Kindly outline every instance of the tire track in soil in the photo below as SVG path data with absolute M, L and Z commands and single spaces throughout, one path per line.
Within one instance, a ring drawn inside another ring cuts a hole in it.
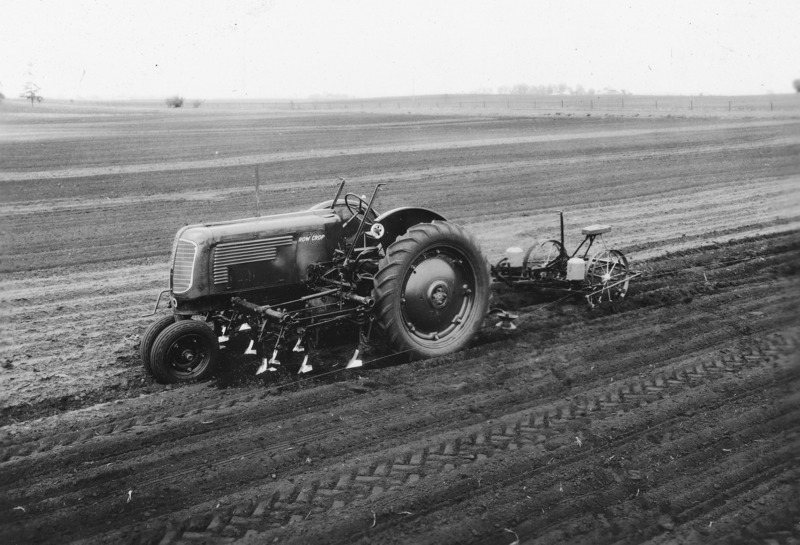
M 262 527 L 266 521 L 299 522 L 309 515 L 342 508 L 347 501 L 354 503 L 368 496 L 379 496 L 385 491 L 413 484 L 437 471 L 426 465 L 433 461 L 445 472 L 492 457 L 494 453 L 530 447 L 528 455 L 540 456 L 554 448 L 562 448 L 570 443 L 560 433 L 548 438 L 542 436 L 542 431 L 559 427 L 595 411 L 608 411 L 613 415 L 620 405 L 637 405 L 649 395 L 679 385 L 686 387 L 697 381 L 706 381 L 712 376 L 735 372 L 735 367 L 742 369 L 764 366 L 774 358 L 777 345 L 781 354 L 796 347 L 797 331 L 792 331 L 789 344 L 781 334 L 773 336 L 750 352 L 730 361 L 719 360 L 674 371 L 665 382 L 663 369 L 655 376 L 610 389 L 606 386 L 582 396 L 579 402 L 562 403 L 540 408 L 535 414 L 512 415 L 514 420 L 488 428 L 478 426 L 479 430 L 435 446 L 429 446 L 392 458 L 386 452 L 368 465 L 360 464 L 337 476 L 323 475 L 304 484 L 277 483 L 271 496 L 262 489 L 256 492 L 261 501 L 238 505 L 226 515 L 218 513 L 212 517 L 193 517 L 177 527 L 189 528 L 187 539 L 198 539 L 205 534 L 197 531 L 201 518 L 207 534 L 225 537 L 239 536 L 244 533 L 236 525 L 253 524 L 266 512 L 271 514 L 260 521 Z M 179 532 L 174 529 L 165 531 L 164 542 L 170 542 L 169 536 L 178 537 Z M 592 421 L 602 418 L 602 413 L 592 414 Z M 352 487 L 361 489 L 352 495 Z M 576 433 L 573 428 L 565 433 Z
M 654 446 L 651 433 L 686 419 L 681 412 L 693 406 L 710 407 L 722 418 L 730 398 L 720 396 L 700 402 L 696 396 L 682 396 L 688 402 L 654 425 L 640 424 L 620 435 L 603 440 L 597 427 L 593 439 L 600 443 L 579 454 L 555 450 L 540 460 L 510 459 L 498 467 L 460 474 L 459 478 L 468 482 L 454 485 L 441 482 L 431 483 L 422 500 L 410 497 L 370 505 L 373 511 L 383 514 L 383 522 L 372 529 L 362 513 L 342 513 L 343 519 L 349 514 L 353 520 L 347 523 L 336 540 L 314 538 L 311 532 L 294 542 L 352 543 L 373 540 L 385 532 L 411 526 L 404 539 L 416 543 L 509 543 L 497 527 L 509 527 L 526 543 L 594 543 L 615 542 L 624 535 L 623 542 L 643 541 L 666 526 L 689 525 L 697 518 L 709 515 L 702 505 L 720 505 L 720 499 L 741 493 L 752 493 L 753 484 L 785 484 L 798 474 L 795 451 L 799 443 L 796 435 L 789 445 L 773 441 L 775 450 L 765 454 L 762 446 L 757 453 L 745 451 L 726 457 L 738 470 L 714 477 L 714 484 L 708 483 L 708 467 L 700 464 L 717 461 L 724 449 L 713 431 L 703 430 L 675 441 L 668 439 Z M 764 434 L 779 431 L 796 424 L 800 418 L 796 405 L 787 404 L 780 410 L 771 411 L 767 416 L 760 407 L 725 423 L 742 431 L 744 440 L 761 441 Z M 641 467 L 643 461 L 652 467 L 651 460 L 666 448 L 676 452 L 671 468 L 650 470 L 628 469 L 610 464 L 622 446 L 634 454 L 624 461 L 630 467 Z M 669 514 L 645 519 L 641 513 L 644 503 L 661 506 Z M 745 391 L 733 399 L 757 398 L 757 394 Z M 587 474 L 586 464 L 592 458 L 596 459 L 595 469 Z M 490 525 L 479 516 L 488 512 L 494 513 Z M 329 535 L 337 529 L 334 521 L 325 531 Z M 292 542 L 291 535 L 287 533 L 279 536 Z M 443 526 L 441 520 L 459 520 Z
M 705 495 L 703 500 L 710 503 L 730 489 L 748 490 L 751 484 L 774 474 L 784 481 L 797 474 L 796 458 L 797 433 L 788 446 L 782 441 L 774 441 L 780 452 L 765 460 L 761 446 L 752 464 L 753 474 L 744 480 L 739 470 L 730 471 L 723 491 L 716 481 L 713 486 L 694 473 L 675 483 L 669 479 L 662 499 L 657 498 L 649 485 L 651 477 L 639 470 L 609 469 L 605 462 L 599 476 L 586 477 L 586 457 L 613 459 L 619 452 L 598 452 L 625 445 L 627 453 L 634 452 L 628 465 L 638 468 L 637 460 L 650 460 L 667 450 L 679 453 L 680 471 L 697 467 L 704 458 L 718 458 L 723 449 L 718 447 L 720 440 L 715 430 L 701 427 L 699 433 L 672 440 L 670 428 L 676 422 L 687 421 L 686 412 L 691 409 L 714 410 L 726 427 L 740 430 L 740 441 L 752 441 L 769 433 L 797 427 L 800 416 L 796 393 L 766 417 L 760 405 L 741 417 L 725 418 L 731 403 L 750 398 L 760 403 L 761 397 L 754 389 L 766 386 L 781 390 L 791 390 L 780 381 L 791 379 L 796 385 L 800 376 L 795 365 L 776 378 L 767 372 L 758 377 L 753 386 L 732 396 L 729 391 L 698 392 L 689 390 L 666 393 L 671 401 L 678 404 L 665 413 L 641 398 L 632 402 L 626 398 L 625 414 L 610 417 L 594 413 L 583 441 L 590 449 L 586 454 L 570 455 L 568 449 L 576 446 L 563 444 L 532 461 L 539 453 L 532 451 L 502 466 L 460 475 L 458 479 L 469 479 L 468 485 L 456 484 L 454 489 L 438 479 L 424 490 L 401 499 L 389 498 L 383 504 L 377 499 L 368 506 L 386 521 L 373 530 L 365 513 L 366 501 L 357 508 L 339 514 L 340 518 L 353 518 L 335 539 L 330 539 L 337 523 L 294 540 L 298 542 L 351 543 L 362 537 L 368 542 L 396 525 L 408 525 L 423 529 L 421 534 L 404 534 L 404 540 L 416 543 L 466 543 L 476 539 L 481 543 L 508 543 L 508 536 L 492 540 L 480 535 L 488 525 L 482 522 L 472 523 L 456 513 L 470 510 L 476 499 L 502 495 L 500 500 L 489 498 L 477 510 L 478 515 L 485 513 L 491 504 L 509 505 L 511 514 L 501 511 L 505 525 L 514 528 L 518 535 L 546 536 L 530 542 L 561 543 L 572 536 L 558 525 L 569 519 L 569 526 L 579 526 L 574 514 L 584 509 L 597 511 L 597 506 L 638 499 L 640 488 L 647 491 L 650 503 L 671 502 L 676 519 L 687 518 L 681 510 L 697 509 L 697 497 Z M 742 355 L 741 361 L 753 362 L 752 354 L 757 353 L 765 360 L 774 359 L 776 346 L 783 346 L 784 364 L 791 363 L 792 350 L 796 349 L 798 334 L 796 330 L 790 333 L 792 341 L 788 345 L 781 336 L 773 335 Z M 642 522 L 634 520 L 627 529 L 614 531 L 613 535 L 629 535 L 641 531 Z M 694 376 L 695 387 L 707 390 L 710 384 L 699 375 Z M 533 474 L 538 478 L 526 493 L 522 478 Z M 680 496 L 695 480 L 702 483 L 699 490 Z M 665 440 L 653 442 L 652 435 L 665 428 Z M 296 527 L 292 533 L 275 534 L 278 538 L 288 540 L 299 531 Z M 615 418 L 622 420 L 642 420 L 637 424 L 612 422 Z M 642 446 L 629 446 L 632 438 L 640 438 Z M 442 529 L 441 520 L 459 520 Z M 637 413 L 654 413 L 657 417 L 639 418 Z M 551 479 L 542 483 L 542 474 L 556 473 Z M 508 521 L 532 519 L 516 527 Z M 490 463 L 502 454 L 502 449 L 489 458 Z M 621 428 L 626 430 L 611 437 L 606 435 Z M 560 450 L 567 451 L 566 460 L 560 460 Z M 564 433 L 581 433 L 574 426 Z M 594 535 L 587 542 L 603 542 Z M 429 516 L 431 520 L 420 521 L 414 519 Z M 717 367 L 710 364 L 707 370 L 713 372 Z M 541 508 L 542 517 L 533 516 Z M 532 499 L 537 486 L 539 495 Z M 673 523 L 661 521 L 656 526 Z M 660 474 L 659 479 L 663 481 L 668 477 Z M 547 539 L 546 531 L 555 534 Z M 592 490 L 581 490 L 590 484 Z M 482 486 L 481 480 L 492 484 Z M 494 512 L 501 508 L 493 505 Z M 564 483 L 570 487 L 565 492 Z

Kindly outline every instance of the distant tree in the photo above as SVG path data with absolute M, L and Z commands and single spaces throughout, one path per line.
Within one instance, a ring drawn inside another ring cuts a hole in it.
M 31 105 L 33 106 L 35 102 L 41 102 L 45 99 L 42 96 L 38 95 L 38 86 L 34 89 L 30 89 L 21 94 L 20 97 L 31 101 Z
M 194 100 L 192 103 L 192 107 L 195 108 L 199 108 L 203 103 L 203 101 L 201 100 Z
M 0 102 L 1 102 L 5 99 L 5 95 L 1 92 L 0 93 Z
M 35 102 L 42 102 L 44 99 L 39 94 L 40 87 L 34 82 L 33 67 L 32 63 L 29 63 L 27 71 L 28 81 L 26 82 L 24 92 L 20 95 L 21 97 L 31 101 L 31 105 L 33 106 Z
M 511 93 L 511 89 L 508 85 L 504 85 L 499 87 L 498 86 L 497 93 L 502 95 L 506 95 Z
M 527 94 L 529 91 L 529 87 L 527 84 L 521 83 L 520 84 L 516 84 L 512 89 L 512 94 Z
M 19 96 L 31 101 L 31 105 L 33 106 L 35 102 L 42 102 L 44 99 L 38 92 L 40 88 L 33 82 L 30 81 L 26 83 L 25 91 Z
M 800 79 L 795 79 L 793 83 L 794 86 L 797 92 L 800 93 Z
M 183 98 L 177 95 L 173 95 L 175 96 L 168 97 L 165 101 L 168 108 L 180 108 L 183 106 L 184 100 Z

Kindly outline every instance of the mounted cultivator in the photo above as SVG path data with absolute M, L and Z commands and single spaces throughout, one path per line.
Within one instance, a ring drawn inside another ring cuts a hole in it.
M 589 252 L 609 226 L 594 226 L 584 229 L 585 241 L 571 256 L 564 249 L 563 227 L 560 241 L 548 241 L 542 248 L 510 249 L 509 256 L 490 268 L 472 235 L 432 210 L 404 206 L 379 215 L 373 205 L 382 184 L 378 184 L 369 200 L 351 193 L 343 195 L 344 180 L 333 199 L 300 212 L 184 227 L 177 233 L 173 247 L 169 289 L 159 294 L 154 315 L 163 296 L 168 294 L 171 313 L 151 324 L 142 335 L 140 353 L 144 369 L 161 382 L 180 382 L 205 378 L 212 372 L 222 350 L 259 356 L 261 363 L 257 373 L 279 370 L 283 360 L 297 361 L 299 374 L 312 371 L 311 355 L 319 344 L 358 335 L 358 345 L 346 368 L 359 367 L 366 342 L 378 335 L 394 351 L 415 358 L 449 354 L 465 348 L 490 315 L 509 328 L 515 317 L 497 309 L 489 311 L 490 276 L 509 285 L 524 284 L 583 293 L 592 305 L 624 297 L 631 277 L 625 257 L 616 250 L 603 249 L 589 257 Z

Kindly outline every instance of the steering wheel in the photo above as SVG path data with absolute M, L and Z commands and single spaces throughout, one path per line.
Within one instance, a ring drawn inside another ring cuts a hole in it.
M 344 200 L 345 204 L 352 215 L 345 223 L 345 227 L 352 221 L 357 218 L 360 218 L 364 216 L 368 208 L 368 203 L 359 196 L 352 193 L 345 194 Z M 367 227 L 371 226 L 375 217 L 374 211 L 373 213 L 369 215 L 373 217 L 366 216 L 365 223 Z

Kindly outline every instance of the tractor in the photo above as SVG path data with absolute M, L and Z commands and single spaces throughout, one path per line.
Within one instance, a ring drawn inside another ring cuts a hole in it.
M 359 355 L 373 335 L 379 337 L 395 352 L 407 354 L 410 359 L 446 355 L 463 349 L 481 327 L 488 312 L 490 293 L 490 267 L 474 238 L 467 231 L 428 208 L 402 207 L 379 214 L 373 206 L 382 184 L 377 185 L 370 198 L 344 192 L 345 181 L 341 179 L 333 199 L 296 212 L 231 221 L 189 225 L 177 231 L 171 253 L 170 288 L 158 294 L 153 315 L 166 298 L 171 312 L 149 325 L 141 337 L 140 354 L 144 369 L 161 383 L 176 383 L 202 379 L 210 375 L 220 360 L 220 350 L 256 355 L 261 363 L 256 373 L 275 371 L 294 353 L 302 362 L 296 372 L 305 374 L 314 368 L 310 357 L 321 336 L 344 337 L 343 330 L 358 331 L 358 346 L 346 367 L 351 368 L 363 365 Z

